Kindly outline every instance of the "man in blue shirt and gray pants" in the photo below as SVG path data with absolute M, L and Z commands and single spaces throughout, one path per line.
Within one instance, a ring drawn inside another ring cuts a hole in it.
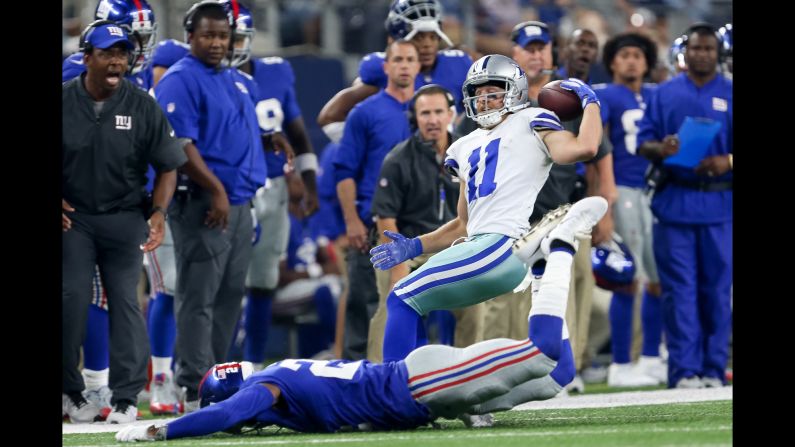
M 388 87 L 355 106 L 346 122 L 345 131 L 334 161 L 337 192 L 343 213 L 350 246 L 346 259 L 347 263 L 349 291 L 346 307 L 345 331 L 342 357 L 351 360 L 364 359 L 366 352 L 369 322 L 378 307 L 378 297 L 374 270 L 369 259 L 369 252 L 377 238 L 371 211 L 371 202 L 384 158 L 393 147 L 410 136 L 410 131 L 406 112 L 414 91 L 414 82 L 420 68 L 418 49 L 410 42 L 401 40 L 391 43 L 387 48 L 384 69 L 388 78 Z
M 202 1 L 188 11 L 185 21 L 191 52 L 170 68 L 155 88 L 156 97 L 179 138 L 190 139 L 185 148 L 189 160 L 183 171 L 189 179 L 185 193 L 178 194 L 170 209 L 177 268 L 175 303 L 177 334 L 175 352 L 178 359 L 176 383 L 187 388 L 185 412 L 198 409 L 198 388 L 203 375 L 210 366 L 224 359 L 229 347 L 245 291 L 245 278 L 252 251 L 252 233 L 251 200 L 257 189 L 265 184 L 266 172 L 261 136 L 253 101 L 257 89 L 251 78 L 235 69 L 222 66 L 222 61 L 227 55 L 232 30 L 223 4 Z
M 685 58 L 689 70 L 659 86 L 641 122 L 638 136 L 639 154 L 651 159 L 660 174 L 651 204 L 655 220 L 653 231 L 654 249 L 662 289 L 664 325 L 669 354 L 668 387 L 687 388 L 716 387 L 724 385 L 731 326 L 732 244 L 732 124 L 732 82 L 716 71 L 721 59 L 719 39 L 715 29 L 707 24 L 695 24 L 687 30 Z M 679 151 L 680 142 L 677 133 L 687 116 L 720 127 L 699 163 L 693 167 L 674 164 L 665 164 L 663 160 Z

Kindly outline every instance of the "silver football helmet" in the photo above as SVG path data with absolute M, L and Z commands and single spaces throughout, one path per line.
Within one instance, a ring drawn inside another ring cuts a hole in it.
M 502 115 L 523 109 L 529 105 L 528 92 L 528 83 L 525 74 L 515 61 L 503 55 L 494 54 L 485 56 L 475 61 L 468 71 L 466 79 L 462 87 L 465 110 L 468 117 L 476 121 L 481 128 L 490 128 L 500 123 Z M 477 103 L 480 98 L 488 99 L 486 95 L 475 96 L 475 92 L 478 87 L 486 84 L 499 86 L 505 90 L 502 107 L 498 109 L 490 109 L 478 114 Z

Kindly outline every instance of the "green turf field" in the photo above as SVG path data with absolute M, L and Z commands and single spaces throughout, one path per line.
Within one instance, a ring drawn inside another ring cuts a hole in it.
M 301 435 L 285 429 L 280 430 L 269 428 L 259 432 L 236 436 L 224 434 L 155 444 L 164 445 L 226 446 L 269 445 L 294 445 L 347 446 L 358 445 L 383 447 L 400 446 L 412 447 L 471 446 L 525 447 L 611 446 L 715 446 L 732 444 L 732 400 L 720 401 L 608 408 L 552 410 L 513 411 L 496 414 L 494 428 L 466 429 L 460 421 L 441 421 L 441 429 L 425 428 L 412 431 Z M 116 445 L 113 433 L 63 435 L 63 446 L 93 446 Z

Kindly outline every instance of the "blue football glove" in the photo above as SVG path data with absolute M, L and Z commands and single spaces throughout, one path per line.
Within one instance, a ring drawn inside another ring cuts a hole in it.
M 569 79 L 560 83 L 561 88 L 572 91 L 581 99 L 582 103 L 581 105 L 583 109 L 590 103 L 596 103 L 600 108 L 601 105 L 596 94 L 589 85 L 578 79 L 574 78 L 569 78 Z
M 373 266 L 382 270 L 387 270 L 407 260 L 422 254 L 423 249 L 419 237 L 409 239 L 400 234 L 389 231 L 384 231 L 384 235 L 392 239 L 393 242 L 379 245 L 370 250 L 371 257 L 370 260 Z

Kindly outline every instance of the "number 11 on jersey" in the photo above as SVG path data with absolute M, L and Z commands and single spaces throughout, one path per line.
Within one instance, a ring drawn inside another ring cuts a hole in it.
M 485 197 L 491 194 L 496 188 L 495 176 L 499 151 L 500 137 L 489 142 L 485 148 L 485 170 L 483 174 L 481 183 L 476 186 L 476 177 L 481 156 L 481 148 L 478 148 L 473 151 L 468 160 L 470 167 L 468 175 L 467 192 L 467 197 L 469 204 L 476 199 Z

